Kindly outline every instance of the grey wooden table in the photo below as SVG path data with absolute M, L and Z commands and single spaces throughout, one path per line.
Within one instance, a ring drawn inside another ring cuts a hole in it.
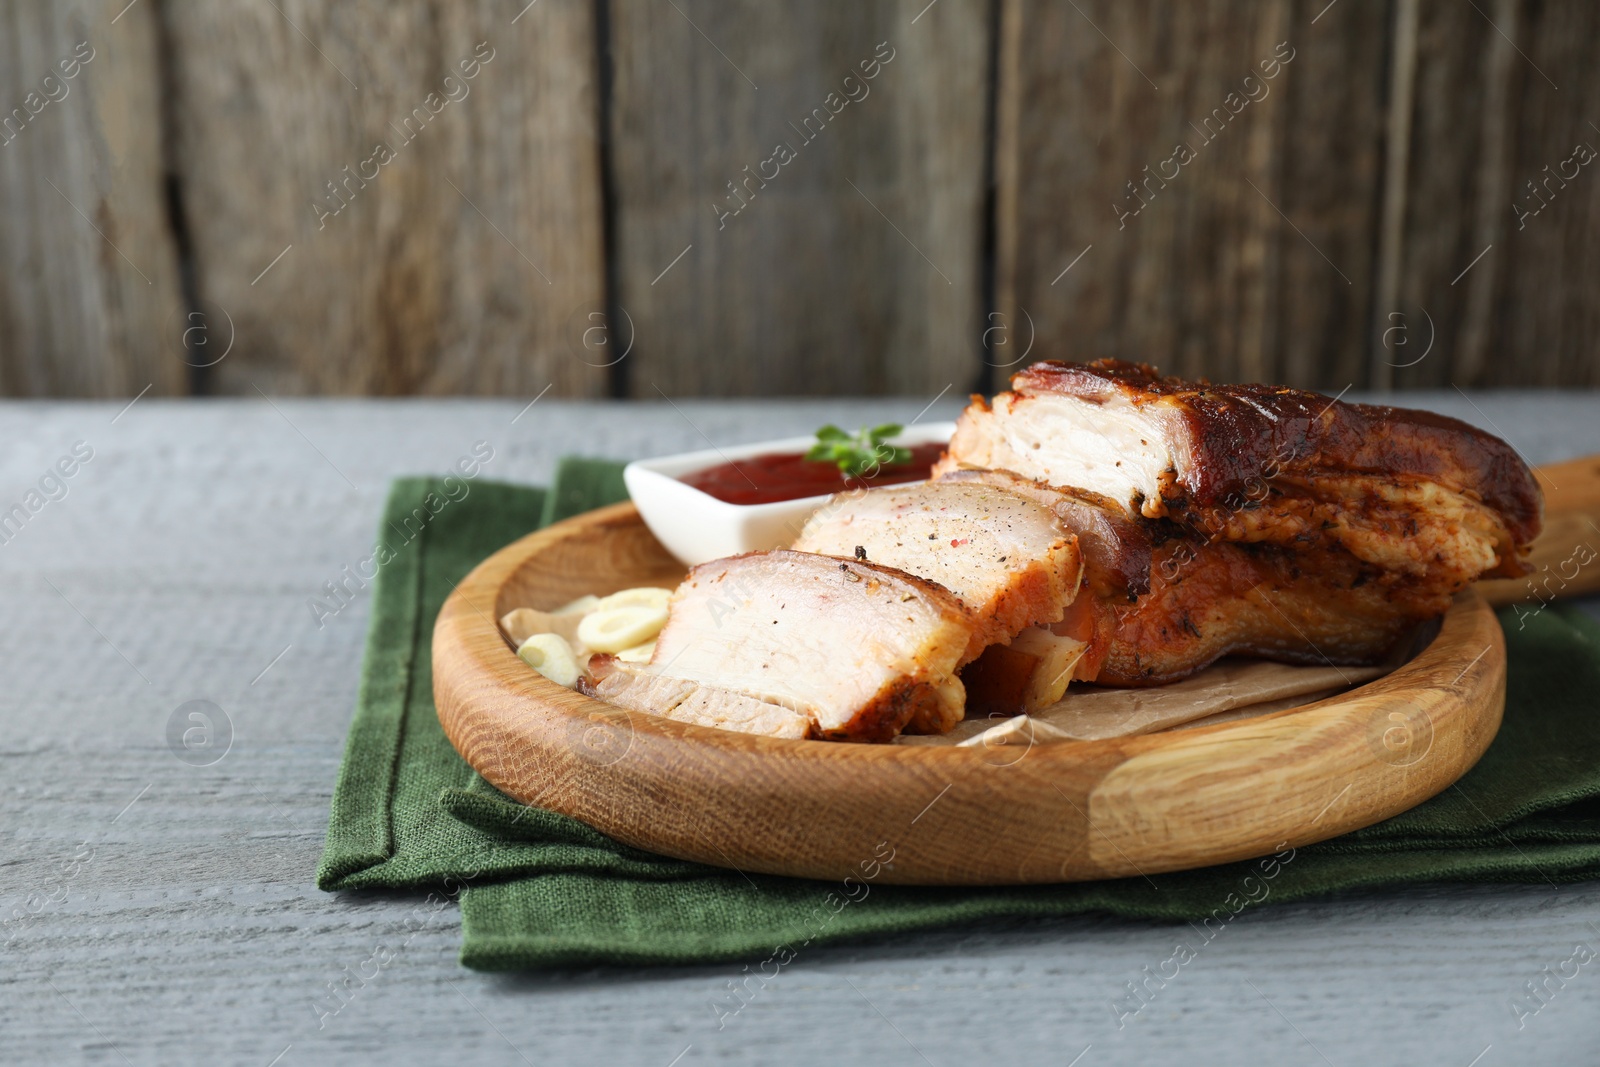
M 474 1063 L 694 1065 L 701 1062 L 1005 1064 L 1223 1063 L 1444 1064 L 1595 1063 L 1600 1021 L 1600 961 L 1586 964 L 1521 1024 L 1511 1005 L 1584 944 L 1600 950 L 1600 885 L 1430 888 L 1344 897 L 1248 912 L 1119 1030 L 1111 998 L 1171 954 L 1176 933 L 1165 924 L 1096 918 L 998 924 L 810 951 L 720 1032 L 710 1006 L 740 967 L 575 970 L 507 978 L 460 969 L 456 910 L 414 912 L 421 897 L 322 894 L 311 885 L 356 685 L 368 605 L 360 600 L 318 626 L 307 602 L 369 547 L 388 480 L 399 473 L 442 471 L 482 439 L 495 449 L 488 477 L 543 482 L 563 451 L 630 457 L 811 430 L 821 422 L 914 417 L 924 401 L 605 405 L 505 402 L 143 402 L 123 411 L 119 404 L 0 404 L 0 513 L 21 502 L 74 446 L 93 455 L 61 483 L 46 478 L 43 507 L 0 546 L 4 684 L 0 696 L 0 1061 L 26 1063 Z M 1600 451 L 1600 397 L 1579 393 L 1463 396 L 1452 392 L 1412 400 L 1501 432 L 1534 463 Z M 188 766 L 167 745 L 168 721 L 191 699 L 213 700 L 225 712 L 232 748 L 211 766 Z M 381 945 L 399 946 L 396 959 L 325 1020 L 315 1005 Z M 948 398 L 924 417 L 953 416 Z

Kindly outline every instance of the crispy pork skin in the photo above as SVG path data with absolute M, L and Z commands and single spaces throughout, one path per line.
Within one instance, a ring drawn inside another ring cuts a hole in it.
M 1200 543 L 1179 538 L 1159 546 L 1153 556 L 1150 590 L 1133 600 L 1113 597 L 1093 601 L 1102 633 L 1110 629 L 1092 674 L 1080 672 L 1079 677 L 1104 685 L 1154 685 L 1180 679 L 1229 654 L 1297 663 L 1341 665 L 1373 664 L 1382 661 L 1392 647 L 1418 623 L 1441 614 L 1451 601 L 1448 589 L 1384 573 L 1336 548 L 1297 553 L 1278 546 L 1243 545 L 1224 542 Z
M 977 478 L 884 487 L 838 494 L 812 516 L 793 545 L 794 550 L 870 560 L 932 580 L 955 594 L 974 616 L 974 632 L 962 662 L 975 659 L 986 646 L 1008 640 L 1029 626 L 1058 622 L 1078 589 L 1082 568 L 1075 535 L 1066 532 L 1049 504 Z
M 974 635 L 973 617 L 955 595 L 933 582 L 876 563 L 778 549 L 711 561 L 693 569 L 674 593 L 651 662 L 622 671 L 619 663 L 600 683 L 627 705 L 653 711 L 652 696 L 629 697 L 641 676 L 687 684 L 691 690 L 670 689 L 675 717 L 697 722 L 722 716 L 721 725 L 792 737 L 796 724 L 764 709 L 735 708 L 708 689 L 733 694 L 804 717 L 806 736 L 837 740 L 884 741 L 904 730 L 943 732 L 961 720 L 965 694 L 956 670 Z
M 1516 576 L 1541 523 L 1542 499 L 1529 469 L 1505 442 L 1453 419 L 1419 411 L 1349 403 L 1294 389 L 1260 385 L 1217 386 L 1162 376 L 1148 366 L 1105 360 L 1090 364 L 1036 363 L 1013 378 L 1012 389 L 988 402 L 978 397 L 963 415 L 938 473 L 961 468 L 1004 469 L 1047 484 L 1088 490 L 1146 519 L 1169 519 L 1200 539 L 1271 543 L 1297 548 L 1333 543 L 1378 568 L 1454 582 L 1456 589 L 1482 575 Z

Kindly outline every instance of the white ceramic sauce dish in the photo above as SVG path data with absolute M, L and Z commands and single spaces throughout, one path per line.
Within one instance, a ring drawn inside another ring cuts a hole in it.
M 679 480 L 684 474 L 765 454 L 806 451 L 816 440 L 811 436 L 799 436 L 719 449 L 710 449 L 633 462 L 624 468 L 625 486 L 651 532 L 674 556 L 691 566 L 714 559 L 787 545 L 797 537 L 806 519 L 829 498 L 825 494 L 778 502 L 743 505 L 724 502 Z M 948 441 L 956 426 L 952 421 L 910 426 L 890 443 L 907 446 Z

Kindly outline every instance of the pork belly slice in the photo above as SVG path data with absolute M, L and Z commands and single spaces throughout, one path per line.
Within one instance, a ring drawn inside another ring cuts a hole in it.
M 1012 390 L 968 406 L 936 474 L 960 468 L 1004 469 L 1051 485 L 1073 487 L 1105 497 L 1134 516 L 1171 519 L 1201 539 L 1284 544 L 1336 543 L 1361 560 L 1390 571 L 1443 577 L 1457 588 L 1482 575 L 1516 576 L 1541 523 L 1542 499 L 1530 471 L 1507 443 L 1456 420 L 1420 411 L 1340 402 L 1314 393 L 1265 385 L 1214 385 L 1161 376 L 1148 366 L 1105 360 L 1086 365 L 1040 362 L 1013 377 Z
M 1076 538 L 1082 565 L 1082 584 L 1090 590 L 1130 597 L 1148 591 L 1153 543 L 1147 524 L 1129 516 L 1105 497 L 1069 487 L 1054 487 L 1045 482 L 1029 480 L 1007 470 L 955 469 L 944 472 L 934 484 L 983 485 L 1034 501 L 1051 512 L 1062 529 Z
M 1009 639 L 1031 625 L 1059 621 L 1078 590 L 1082 568 L 1076 537 L 1064 530 L 1055 512 L 1042 499 L 1008 491 L 1004 482 L 964 479 L 883 487 L 837 494 L 810 518 L 792 547 L 797 551 L 861 558 L 934 581 L 956 595 L 974 617 L 974 629 L 962 662 L 974 659 L 988 646 Z
M 1279 546 L 1205 543 L 1176 539 L 1159 546 L 1153 556 L 1149 591 L 1135 599 L 1100 598 L 1087 605 L 1104 637 L 1091 671 L 1080 671 L 1078 676 L 1101 685 L 1130 686 L 1161 684 L 1183 678 L 1229 654 L 1303 664 L 1368 665 L 1379 663 L 1420 622 L 1440 615 L 1448 606 L 1452 595 L 1446 586 L 1377 570 L 1336 547 L 1295 552 Z
M 961 719 L 966 694 L 955 672 L 973 636 L 973 618 L 956 596 L 931 581 L 876 563 L 778 549 L 711 561 L 693 569 L 674 593 L 650 664 L 633 667 L 627 674 L 686 683 L 699 690 L 719 690 L 802 715 L 808 736 L 836 740 L 885 741 L 903 731 L 944 732 Z M 795 725 L 764 709 L 733 709 L 717 697 L 691 694 L 672 706 L 674 717 L 723 715 L 724 723 L 777 736 L 794 736 Z M 638 696 L 639 710 L 654 711 L 647 696 Z M 618 692 L 637 683 L 630 679 L 614 683 Z M 675 700 L 680 690 L 664 690 Z
M 804 738 L 811 734 L 812 720 L 795 709 L 755 699 L 744 695 L 678 678 L 649 673 L 648 668 L 613 660 L 609 658 L 599 681 L 584 686 L 588 695 L 625 708 L 698 725 L 782 738 Z

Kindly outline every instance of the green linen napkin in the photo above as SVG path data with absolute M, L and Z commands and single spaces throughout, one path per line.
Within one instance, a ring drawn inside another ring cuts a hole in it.
M 1600 717 L 1593 711 L 1600 688 L 1600 628 L 1576 609 L 1551 607 L 1523 621 L 1503 615 L 1509 654 L 1508 701 L 1503 729 L 1480 763 L 1454 787 L 1411 811 L 1356 833 L 1266 859 L 1178 873 L 1084 884 L 996 888 L 857 886 L 737 873 L 657 856 L 619 844 L 576 820 L 509 801 L 476 775 L 444 738 L 431 698 L 430 628 L 447 594 L 479 560 L 533 528 L 624 498 L 617 463 L 565 459 L 550 491 L 481 481 L 453 500 L 441 479 L 397 480 L 378 534 L 391 551 L 377 578 L 360 694 L 335 792 L 318 883 L 323 890 L 427 888 L 461 896 L 464 965 L 489 971 L 595 964 L 686 964 L 731 959 L 780 967 L 807 945 L 990 919 L 1091 913 L 1190 921 L 1196 936 L 1208 941 L 1245 907 L 1341 891 L 1439 881 L 1561 883 L 1600 876 Z

